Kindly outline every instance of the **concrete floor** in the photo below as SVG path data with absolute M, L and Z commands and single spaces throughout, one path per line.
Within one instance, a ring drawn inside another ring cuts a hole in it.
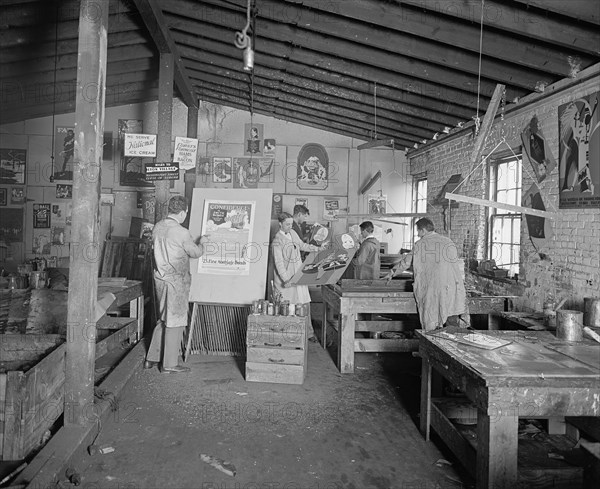
M 329 352 L 314 343 L 309 343 L 307 380 L 302 386 L 245 382 L 243 360 L 235 357 L 193 355 L 187 364 L 193 370 L 186 374 L 161 374 L 157 369 L 136 371 L 121 395 L 118 408 L 102 426 L 96 445 L 113 447 L 115 452 L 91 456 L 82 453 L 73 459 L 73 466 L 82 475 L 82 486 L 90 488 L 200 488 L 204 489 L 247 488 L 313 488 L 342 489 L 441 488 L 464 487 L 471 483 L 451 465 L 435 462 L 452 457 L 441 453 L 434 443 L 426 443 L 418 431 L 418 409 L 420 361 L 409 354 L 357 354 L 356 374 L 339 375 Z M 201 461 L 201 453 L 227 461 L 235 466 L 236 474 L 234 478 Z

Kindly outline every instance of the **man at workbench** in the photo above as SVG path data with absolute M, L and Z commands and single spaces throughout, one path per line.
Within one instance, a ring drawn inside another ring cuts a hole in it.
M 379 280 L 380 276 L 380 242 L 373 236 L 374 227 L 371 221 L 364 221 L 360 226 L 360 248 L 352 259 L 352 263 L 354 270 L 354 278 L 366 280 Z
M 391 270 L 385 278 L 390 281 L 396 273 L 404 271 L 412 265 L 414 274 L 414 280 L 413 289 L 422 328 L 427 332 L 445 326 L 460 326 L 463 320 L 459 316 L 467 313 L 466 306 L 466 293 L 463 276 L 463 260 L 459 258 L 458 250 L 455 244 L 448 238 L 435 233 L 432 221 L 427 218 L 421 218 L 416 222 L 417 232 L 419 239 L 415 244 L 412 252 L 404 256 L 398 265 Z
M 161 372 L 168 373 L 189 372 L 189 368 L 178 364 L 179 352 L 184 330 L 188 322 L 188 300 L 191 283 L 191 277 L 189 269 L 189 258 L 199 258 L 204 252 L 203 246 L 209 238 L 204 235 L 194 241 L 188 230 L 180 224 L 186 219 L 188 208 L 187 199 L 183 196 L 174 196 L 169 200 L 167 217 L 155 225 L 152 234 L 155 264 L 154 278 L 156 294 L 159 308 L 159 320 L 155 327 L 144 365 L 145 369 L 161 364 Z

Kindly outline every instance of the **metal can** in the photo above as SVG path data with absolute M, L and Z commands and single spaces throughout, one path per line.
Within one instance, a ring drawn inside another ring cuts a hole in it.
M 290 305 L 288 301 L 283 301 L 280 305 L 280 315 L 284 316 L 288 316 L 289 314 L 289 307 Z
M 288 312 L 288 316 L 294 316 L 295 314 L 295 304 L 290 303 L 289 305 Z
M 273 316 L 275 313 L 275 308 L 273 303 L 269 302 L 267 308 L 267 314 Z
M 295 311 L 295 315 L 297 316 L 304 317 L 305 315 L 305 309 L 304 304 L 296 304 Z
M 268 313 L 268 301 L 263 299 L 263 300 L 260 301 L 261 306 L 260 307 L 260 314 L 265 315 L 269 314 Z
M 252 314 L 256 315 L 261 313 L 261 301 L 258 300 L 254 300 L 252 304 Z

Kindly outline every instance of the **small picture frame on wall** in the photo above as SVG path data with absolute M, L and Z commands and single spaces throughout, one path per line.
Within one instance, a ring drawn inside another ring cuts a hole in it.
M 213 157 L 213 161 L 212 174 L 213 183 L 228 183 L 232 182 L 232 157 Z
M 63 199 L 71 199 L 72 197 L 72 185 L 68 184 L 57 184 L 56 189 L 56 198 Z
M 25 184 L 26 166 L 26 159 L 27 151 L 24 149 L 20 149 L 0 148 L 0 183 L 5 184 Z
M 10 200 L 11 205 L 21 205 L 25 204 L 26 200 L 26 196 L 25 187 L 12 187 L 11 189 Z
M 0 206 L 6 206 L 7 204 L 7 194 L 8 196 L 7 189 L 5 188 L 0 188 Z

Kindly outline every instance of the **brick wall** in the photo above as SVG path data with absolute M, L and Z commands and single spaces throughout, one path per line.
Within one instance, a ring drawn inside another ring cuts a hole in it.
M 527 98 L 531 100 L 525 107 L 508 105 L 503 118 L 497 118 L 485 144 L 484 155 L 495 154 L 521 147 L 521 134 L 533 117 L 537 116 L 540 130 L 548 142 L 557 166 L 539 186 L 546 209 L 558 214 L 551 224 L 553 235 L 537 252 L 529 236 L 525 220 L 521 223 L 521 264 L 518 282 L 498 281 L 472 275 L 466 270 L 467 284 L 494 293 L 517 294 L 521 297 L 514 302 L 518 310 L 541 310 L 544 300 L 551 295 L 557 300 L 568 299 L 563 307 L 583 310 L 583 297 L 600 297 L 600 209 L 559 209 L 559 196 L 558 169 L 559 153 L 558 140 L 559 136 L 558 107 L 563 104 L 598 91 L 600 78 L 597 68 L 592 78 L 584 82 L 573 81 L 568 88 L 561 89 L 546 97 L 534 95 Z M 428 184 L 428 211 L 432 213 L 436 231 L 451 238 L 463 252 L 466 264 L 472 259 L 486 258 L 487 208 L 462 202 L 443 217 L 442 207 L 435 205 L 435 200 L 444 185 L 452 175 L 460 173 L 464 179 L 474 166 L 471 157 L 474 141 L 472 128 L 447 135 L 445 140 L 437 141 L 409 153 L 411 175 L 427 172 Z M 470 178 L 457 189 L 456 193 L 487 200 L 487 161 L 471 174 Z M 523 157 L 522 188 L 524 193 L 536 179 L 529 160 Z M 504 138 L 507 142 L 492 152 Z M 600 192 L 600 185 L 596 184 L 596 193 Z

